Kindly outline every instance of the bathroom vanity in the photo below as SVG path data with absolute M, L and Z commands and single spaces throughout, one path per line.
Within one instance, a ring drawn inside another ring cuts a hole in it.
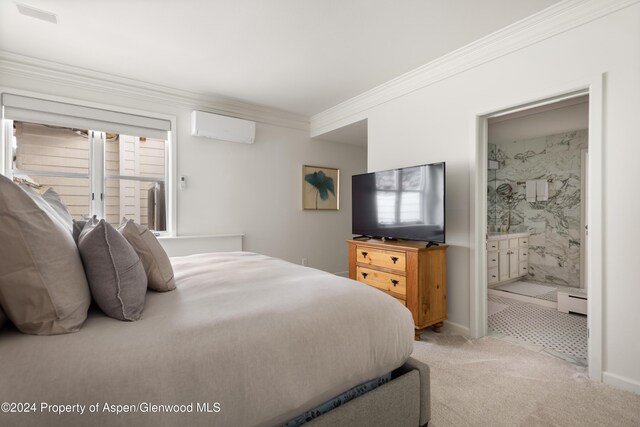
M 531 233 L 526 232 L 524 233 L 489 233 L 487 236 L 487 261 L 488 283 L 490 285 L 508 281 L 528 275 L 529 238 Z

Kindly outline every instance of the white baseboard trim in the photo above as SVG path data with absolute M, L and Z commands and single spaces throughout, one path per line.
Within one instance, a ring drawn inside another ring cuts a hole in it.
M 348 270 L 343 272 L 339 272 L 333 273 L 335 275 L 348 278 L 349 274 Z
M 617 388 L 635 393 L 640 395 L 640 382 L 615 374 L 608 372 L 603 372 L 603 382 Z
M 469 327 L 464 326 L 454 322 L 448 321 L 450 320 L 445 320 L 444 323 L 447 328 L 452 332 L 460 334 L 466 337 L 470 337 L 470 331 Z

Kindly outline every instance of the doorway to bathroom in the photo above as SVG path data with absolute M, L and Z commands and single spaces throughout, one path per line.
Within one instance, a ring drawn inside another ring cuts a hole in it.
M 553 102 L 505 113 L 488 118 L 487 137 L 486 263 L 487 279 L 487 332 L 495 337 L 518 343 L 573 363 L 586 366 L 588 359 L 586 253 L 587 172 L 589 141 L 589 95 L 582 94 Z

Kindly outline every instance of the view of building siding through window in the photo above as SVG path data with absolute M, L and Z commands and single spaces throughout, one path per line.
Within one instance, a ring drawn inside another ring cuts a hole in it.
M 111 224 L 118 225 L 124 216 L 157 231 L 166 230 L 165 217 L 166 208 L 164 190 L 166 151 L 166 141 L 107 133 L 100 146 L 104 149 L 105 190 L 104 201 L 104 218 Z M 85 130 L 72 129 L 15 121 L 14 126 L 14 173 L 42 186 L 42 192 L 51 186 L 61 197 L 74 219 L 82 219 L 91 214 L 90 190 L 91 166 L 89 132 Z
M 43 186 L 42 191 L 51 186 L 59 193 L 74 219 L 81 219 L 89 213 L 89 146 L 87 137 L 77 134 L 73 130 L 26 123 L 14 122 L 14 165 L 17 170 L 30 171 L 28 178 L 32 181 Z M 55 173 L 68 173 L 83 174 L 87 176 L 82 178 L 59 176 L 49 176 L 37 175 L 36 172 Z
M 156 179 L 165 177 L 165 141 L 149 139 L 120 135 L 117 140 L 107 140 L 105 147 L 106 181 L 105 218 L 110 222 L 119 222 L 122 217 L 133 219 L 138 223 L 145 225 L 153 223 L 152 229 L 165 230 L 164 208 L 161 213 L 155 213 L 153 207 L 149 208 L 149 197 L 153 197 L 152 206 L 157 202 L 164 204 L 164 183 L 155 181 L 142 181 L 135 179 L 129 179 L 109 178 L 116 176 L 121 176 Z

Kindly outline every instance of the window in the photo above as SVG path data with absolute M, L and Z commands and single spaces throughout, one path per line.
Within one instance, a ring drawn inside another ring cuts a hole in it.
M 34 114 L 32 98 L 14 97 L 7 100 L 6 94 L 2 96 L 5 109 L 5 141 L 10 143 L 10 148 L 5 151 L 9 157 L 5 167 L 9 175 L 28 180 L 45 188 L 52 187 L 58 192 L 75 220 L 95 215 L 117 226 L 124 216 L 159 232 L 167 231 L 169 224 L 167 218 L 171 211 L 168 207 L 170 201 L 168 179 L 170 175 L 168 134 L 166 130 L 132 126 L 139 116 L 123 116 L 131 122 L 123 125 L 103 119 L 122 119 L 122 112 L 110 117 L 110 111 L 75 106 L 80 117 L 60 116 L 58 108 L 53 115 L 44 108 Z M 69 126 L 63 124 L 91 124 L 92 128 Z M 86 119 L 87 114 L 93 114 L 91 120 Z M 18 120 L 26 116 L 32 120 Z M 24 102 L 30 107 L 25 109 Z M 22 102 L 19 108 L 14 106 Z
M 166 194 L 165 177 L 166 163 L 165 159 L 166 141 L 141 137 L 136 137 L 120 134 L 118 139 L 106 139 L 105 146 L 105 218 L 114 218 L 118 220 L 125 216 L 156 231 L 166 231 Z

